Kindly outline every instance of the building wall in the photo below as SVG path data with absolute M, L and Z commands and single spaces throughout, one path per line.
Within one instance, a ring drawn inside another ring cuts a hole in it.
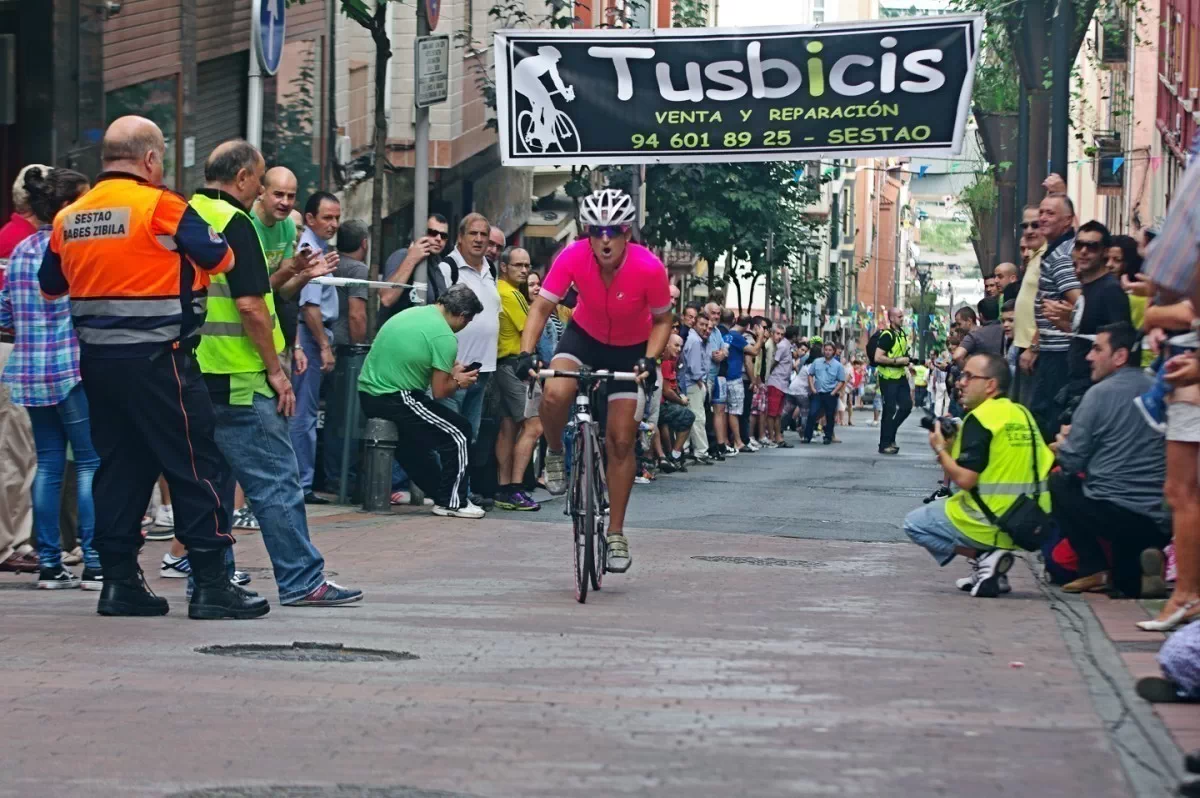
M 1128 85 L 1132 93 L 1133 106 L 1127 127 L 1128 136 L 1125 191 L 1126 215 L 1132 230 L 1151 224 L 1156 214 L 1153 185 L 1155 146 L 1159 136 L 1154 121 L 1156 115 L 1158 79 L 1158 25 L 1151 15 L 1132 15 L 1136 23 L 1131 34 Z
M 153 78 L 178 73 L 181 66 L 181 0 L 127 0 L 119 14 L 105 21 L 103 25 L 103 70 L 105 91 L 109 91 Z
M 1199 110 L 1192 93 L 1200 90 L 1200 12 L 1191 0 L 1162 0 L 1160 10 L 1157 108 L 1156 121 L 1163 148 L 1162 174 L 1155 185 L 1168 206 L 1186 164 L 1186 151 L 1197 131 L 1195 110 Z
M 483 63 L 490 64 L 493 33 L 500 27 L 498 21 L 489 18 L 487 3 L 450 0 L 442 3 L 439 23 L 434 35 L 450 35 L 450 83 L 448 101 L 430 108 L 430 166 L 437 168 L 450 168 L 485 150 L 497 141 L 495 131 L 485 128 L 491 112 L 486 106 L 479 82 L 479 72 L 473 66 L 475 61 L 454 35 L 468 27 L 467 12 L 471 11 L 470 29 L 475 46 L 481 50 Z M 414 52 L 417 28 L 416 5 L 409 3 L 393 3 L 393 55 L 391 92 L 392 112 L 389 128 L 390 159 L 395 166 L 413 166 L 412 144 L 415 137 L 415 112 L 413 108 L 415 85 Z M 374 65 L 373 46 L 365 34 L 347 32 L 348 40 L 355 43 L 347 57 L 369 60 Z M 345 103 L 339 110 L 339 121 L 346 118 L 349 108 Z

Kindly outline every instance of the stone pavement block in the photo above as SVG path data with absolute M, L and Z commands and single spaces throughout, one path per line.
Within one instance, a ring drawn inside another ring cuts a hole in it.
M 730 536 L 722 532 L 641 530 L 631 533 L 636 566 L 580 606 L 572 598 L 569 531 L 559 523 L 527 524 L 518 519 L 453 522 L 419 513 L 363 518 L 345 512 L 313 533 L 338 581 L 368 590 L 363 604 L 335 609 L 274 608 L 260 622 L 188 622 L 181 581 L 149 579 L 173 603 L 170 616 L 156 619 L 105 619 L 94 615 L 95 593 L 4 591 L 6 680 L 0 687 L 0 732 L 12 743 L 0 794 L 162 795 L 203 785 L 300 784 L 399 784 L 485 796 L 560 796 L 570 792 L 653 796 L 930 795 L 1127 795 L 1124 778 L 1058 635 L 1053 616 L 1028 575 L 1015 572 L 1013 598 L 974 601 L 951 584 L 966 566 L 939 569 L 913 546 Z M 242 660 L 194 653 L 201 645 L 309 640 L 415 652 L 421 659 L 399 663 L 306 663 Z M 239 566 L 268 568 L 259 534 L 238 539 Z M 276 602 L 268 569 L 252 585 Z M 146 545 L 143 566 L 154 565 L 166 544 Z M 759 558 L 741 562 L 694 560 L 693 556 Z

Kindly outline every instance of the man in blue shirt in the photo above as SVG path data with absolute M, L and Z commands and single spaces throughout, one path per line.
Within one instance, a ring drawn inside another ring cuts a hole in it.
M 846 373 L 843 364 L 835 358 L 835 348 L 833 342 L 825 342 L 822 349 L 823 358 L 816 361 L 809 366 L 810 410 L 802 443 L 811 443 L 818 416 L 824 415 L 824 445 L 833 444 L 835 422 L 837 410 L 837 397 L 846 382 Z
M 313 493 L 316 435 L 320 387 L 323 374 L 331 372 L 335 366 L 332 327 L 338 315 L 338 297 L 336 287 L 309 282 L 300 292 L 300 319 L 294 348 L 303 352 L 308 366 L 294 369 L 292 379 L 296 400 L 295 412 L 289 423 L 289 432 L 299 469 L 299 474 L 306 504 L 328 504 L 327 500 Z M 305 230 L 300 239 L 298 250 L 310 249 L 313 255 L 323 256 L 327 265 L 335 265 L 338 260 L 337 250 L 330 245 L 340 226 L 340 203 L 334 195 L 319 191 L 309 197 L 305 207 Z
M 688 406 L 695 416 L 690 439 L 695 460 L 704 465 L 711 465 L 713 461 L 708 456 L 709 443 L 706 430 L 707 416 L 705 409 L 705 401 L 708 397 L 708 373 L 711 360 L 710 340 L 717 337 L 712 331 L 708 317 L 698 317 L 692 329 L 693 334 L 687 336 L 680 359 L 678 374 L 680 392 L 686 397 Z
M 722 335 L 728 351 L 726 383 L 726 415 L 729 432 L 728 440 L 732 442 L 732 449 L 739 453 L 747 453 L 751 451 L 742 442 L 740 426 L 740 418 L 743 414 L 745 397 L 743 379 L 745 353 L 748 343 L 744 333 L 751 320 L 748 316 L 739 317 L 735 324 L 733 310 L 725 309 L 722 319 L 728 330 Z

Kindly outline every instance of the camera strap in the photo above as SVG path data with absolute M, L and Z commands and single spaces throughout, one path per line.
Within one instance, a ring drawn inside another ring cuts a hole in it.
M 1032 459 L 1033 497 L 1036 503 L 1040 498 L 1040 481 L 1038 477 L 1039 471 L 1038 467 L 1037 434 L 1030 412 L 1023 405 L 1016 405 L 1021 408 L 1025 416 L 1030 433 Z M 1003 529 L 1000 520 L 983 499 L 977 486 L 970 489 L 969 493 L 978 505 L 990 523 L 999 529 Z

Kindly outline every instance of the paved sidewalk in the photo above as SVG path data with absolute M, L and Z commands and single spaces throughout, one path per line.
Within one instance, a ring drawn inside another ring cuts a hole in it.
M 631 531 L 635 567 L 580 607 L 573 600 L 567 527 L 510 516 L 473 523 L 449 521 L 406 508 L 393 518 L 334 511 L 314 523 L 315 536 L 338 580 L 367 589 L 365 604 L 341 609 L 281 609 L 252 623 L 187 621 L 180 581 L 149 580 L 172 601 L 172 615 L 158 619 L 103 619 L 94 614 L 96 594 L 6 589 L 18 580 L 0 576 L 4 618 L 0 732 L 7 743 L 1 795 L 162 796 L 206 786 L 395 784 L 478 796 L 646 795 L 683 796 L 1126 796 L 1129 788 L 1045 600 L 1023 568 L 1014 573 L 1014 594 L 1000 601 L 973 600 L 952 587 L 965 565 L 940 570 L 913 546 L 684 530 Z M 319 641 L 413 652 L 420 660 L 378 663 L 297 663 L 220 658 L 194 652 L 202 644 Z M 257 572 L 255 586 L 276 601 L 259 535 L 240 537 L 238 563 Z M 143 564 L 152 569 L 168 544 L 147 544 Z

